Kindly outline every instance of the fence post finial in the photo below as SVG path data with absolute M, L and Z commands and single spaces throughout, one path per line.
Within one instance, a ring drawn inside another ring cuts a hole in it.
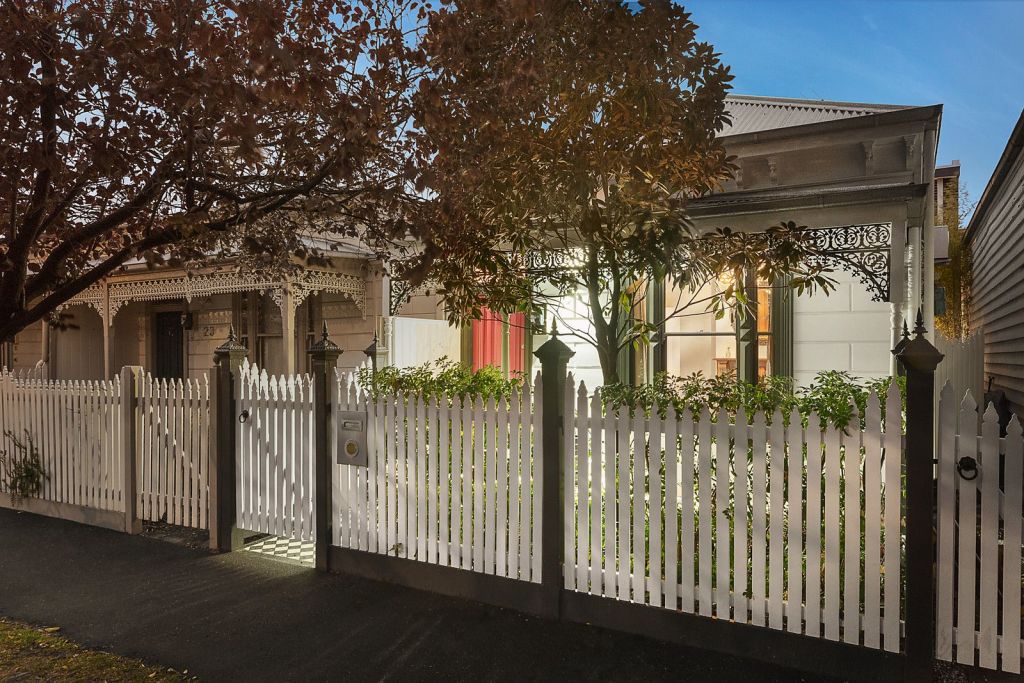
M 375 329 L 371 343 L 364 349 L 364 353 L 370 361 L 371 365 L 371 372 L 372 376 L 375 376 L 377 372 L 377 361 L 378 339 L 378 335 Z
M 906 588 L 905 617 L 907 677 L 912 680 L 929 680 L 935 651 L 934 558 L 934 541 L 932 527 L 936 502 L 934 496 L 934 444 L 935 372 L 944 355 L 926 338 L 922 312 L 919 308 L 913 338 L 904 337 L 893 352 L 906 373 L 906 436 L 905 459 L 906 483 L 905 523 L 906 535 Z
M 917 311 L 914 333 L 915 333 L 915 336 L 919 337 L 925 334 L 926 330 L 924 325 L 923 312 L 920 306 Z

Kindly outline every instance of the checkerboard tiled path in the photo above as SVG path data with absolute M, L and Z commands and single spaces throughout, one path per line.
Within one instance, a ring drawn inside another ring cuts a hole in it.
M 266 536 L 246 544 L 243 550 L 306 566 L 313 567 L 315 562 L 315 544 L 287 538 L 274 536 Z

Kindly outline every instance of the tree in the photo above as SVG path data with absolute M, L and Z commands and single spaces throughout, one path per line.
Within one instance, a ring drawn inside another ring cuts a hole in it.
M 734 169 L 717 134 L 728 121 L 724 100 L 732 76 L 711 45 L 699 41 L 689 14 L 669 0 L 652 0 L 638 4 L 592 0 L 541 0 L 498 4 L 467 0 L 432 19 L 424 43 L 430 76 L 422 82 L 417 99 L 418 123 L 435 152 L 428 184 L 434 192 L 434 222 L 422 256 L 444 288 L 452 317 L 478 316 L 482 302 L 499 311 L 557 305 L 563 295 L 583 291 L 593 330 L 566 330 L 595 345 L 606 382 L 618 381 L 618 354 L 626 345 L 645 343 L 661 321 L 640 321 L 635 315 L 656 280 L 667 278 L 681 288 L 696 290 L 721 273 L 751 272 L 776 284 L 787 274 L 796 290 L 827 287 L 830 283 L 809 239 L 791 222 L 754 234 L 739 234 L 726 228 L 699 233 L 687 220 L 687 201 L 718 189 Z M 720 316 L 747 302 L 743 276 L 718 295 L 694 304 L 710 305 Z
M 0 201 L 4 207 L 0 240 L 0 340 L 6 340 L 132 259 L 184 265 L 217 255 L 240 257 L 252 267 L 287 268 L 292 259 L 316 257 L 303 238 L 312 233 L 358 235 L 383 254 L 408 230 L 405 205 L 418 199 L 408 185 L 416 180 L 416 153 L 405 131 L 410 111 L 409 95 L 422 63 L 408 32 L 427 15 L 415 0 L 305 0 L 285 3 L 254 0 L 78 0 L 74 2 L 6 3 L 0 13 L 0 29 L 8 42 L 0 55 L 0 169 Z
M 956 201 L 948 203 L 941 219 L 945 222 L 949 236 L 948 259 L 946 263 L 936 266 L 935 280 L 937 285 L 945 290 L 946 312 L 936 316 L 936 328 L 950 339 L 964 341 L 970 336 L 970 322 L 969 317 L 972 274 L 972 262 L 970 246 L 965 239 L 964 223 L 973 211 L 976 202 L 972 201 L 966 187 L 958 187 Z

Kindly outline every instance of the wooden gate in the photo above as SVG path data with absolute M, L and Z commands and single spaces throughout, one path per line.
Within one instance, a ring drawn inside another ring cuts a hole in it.
M 332 465 L 334 545 L 535 583 L 540 581 L 540 438 L 542 407 L 540 379 L 507 397 L 424 396 L 416 394 L 370 396 L 356 386 L 353 375 L 337 375 L 331 403 L 339 410 L 366 411 L 368 419 L 368 468 Z
M 310 542 L 314 540 L 313 378 L 309 375 L 271 376 L 246 362 L 240 370 L 236 388 L 236 453 L 236 520 L 240 529 Z
M 948 382 L 941 393 L 938 421 L 938 515 L 936 655 L 939 659 L 1016 673 L 1021 670 L 1022 490 L 1024 447 L 1021 424 L 1014 416 L 1004 438 L 1000 438 L 998 415 L 990 404 L 979 423 L 977 405 L 970 391 L 960 398 Z

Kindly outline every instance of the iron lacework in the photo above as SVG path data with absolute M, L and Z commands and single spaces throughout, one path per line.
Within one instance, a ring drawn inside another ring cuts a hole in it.
M 818 252 L 817 261 L 823 265 L 841 268 L 853 274 L 869 290 L 873 301 L 888 302 L 890 295 L 890 248 L 892 236 L 892 223 L 874 223 L 806 229 L 806 233 L 810 235 Z M 537 277 L 550 277 L 558 271 L 574 265 L 572 255 L 566 250 L 552 250 L 532 250 L 524 259 L 527 274 Z M 417 288 L 410 287 L 407 283 L 391 280 L 391 314 L 396 315 L 399 308 L 407 301 Z
M 876 223 L 805 229 L 813 241 L 813 245 L 819 254 L 816 259 L 820 264 L 843 269 L 853 274 L 870 292 L 874 301 L 888 302 L 890 294 L 890 248 L 892 236 L 892 225 L 888 223 Z M 564 250 L 532 251 L 527 257 L 527 273 L 542 277 L 570 265 L 571 258 Z
M 890 248 L 892 236 L 892 225 L 888 223 L 878 223 L 807 229 L 819 254 L 818 263 L 842 268 L 853 274 L 871 293 L 873 301 L 888 302 L 890 295 Z

